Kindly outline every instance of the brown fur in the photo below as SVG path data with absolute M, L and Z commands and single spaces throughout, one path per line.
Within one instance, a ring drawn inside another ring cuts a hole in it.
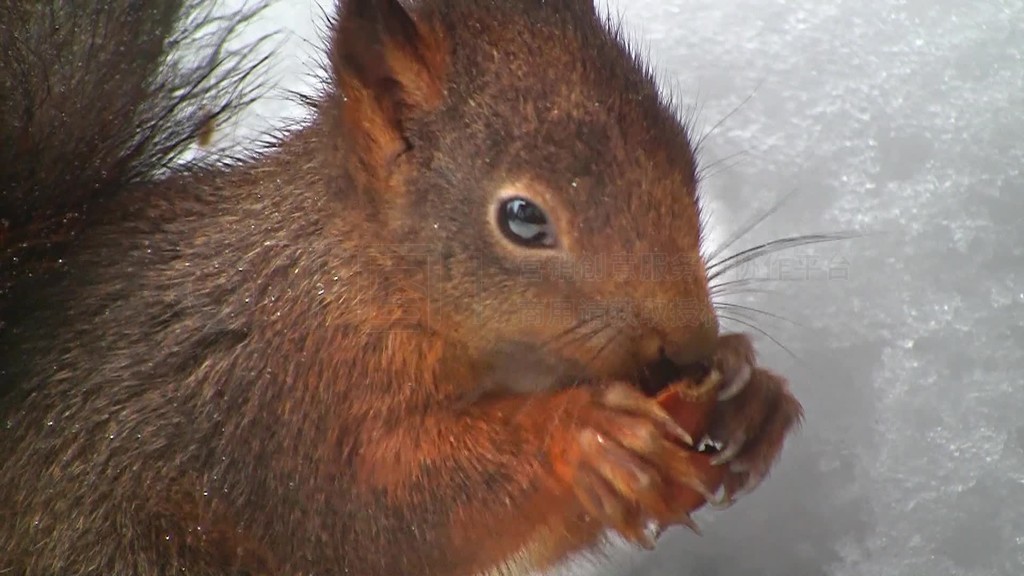
M 0 85 L 62 86 L 77 112 L 124 102 L 119 116 L 63 115 L 53 130 L 9 117 L 0 125 L 5 142 L 19 142 L 1 174 L 3 216 L 22 238 L 52 233 L 63 214 L 78 213 L 71 243 L 51 243 L 33 262 L 62 258 L 57 268 L 9 275 L 0 344 L 0 367 L 15 385 L 0 415 L 0 574 L 240 574 L 467 575 L 500 568 L 518 554 L 538 568 L 592 547 L 605 524 L 584 512 L 574 490 L 580 426 L 593 421 L 619 427 L 600 404 L 601 382 L 632 377 L 663 353 L 680 364 L 712 359 L 718 335 L 700 252 L 695 163 L 685 128 L 667 107 L 642 63 L 584 0 L 420 0 L 408 11 L 394 0 L 348 0 L 332 23 L 329 90 L 318 100 L 316 119 L 256 160 L 157 178 L 156 171 L 210 122 L 207 106 L 186 119 L 185 138 L 173 138 L 164 124 L 145 125 L 163 146 L 132 144 L 138 118 L 182 108 L 187 98 L 146 86 L 160 58 L 106 50 L 110 41 L 142 46 L 134 11 L 104 1 L 73 15 L 110 22 L 82 79 L 54 77 L 82 57 L 82 48 L 69 47 L 35 70 L 0 69 Z M 495 192 L 510 184 L 543 201 L 560 234 L 562 252 L 526 253 L 503 242 L 487 220 Z M 587 257 L 668 254 L 682 274 L 588 279 L 576 273 Z M 602 316 L 600 332 L 579 333 L 580 309 L 528 322 L 522 312 L 538 302 L 630 303 L 624 325 Z M 43 28 L 33 22 L 0 28 L 0 40 L 18 45 Z M 64 111 L 66 103 L 41 102 L 34 92 L 18 102 L 38 118 Z M 106 69 L 133 71 L 116 91 L 87 83 Z M 778 445 L 799 411 L 798 404 L 770 427 Z M 758 407 L 787 392 L 776 377 L 764 376 L 772 389 Z M 525 270 L 566 269 L 575 273 L 533 276 Z M 681 314 L 639 313 L 639 309 L 663 310 L 682 303 Z M 751 408 L 744 404 L 729 419 L 742 424 Z M 778 452 L 774 444 L 762 449 L 769 462 Z M 58 133 L 83 146 L 62 147 Z M 73 42 L 90 43 L 79 28 Z

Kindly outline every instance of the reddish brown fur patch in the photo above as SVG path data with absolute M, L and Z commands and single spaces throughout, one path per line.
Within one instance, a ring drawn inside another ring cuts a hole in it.
M 434 23 L 416 22 L 396 0 L 377 2 L 354 0 L 344 4 L 335 29 L 331 50 L 333 72 L 341 97 L 343 132 L 355 141 L 354 156 L 362 165 L 363 177 L 373 179 L 378 187 L 384 183 L 387 170 L 398 155 L 405 151 L 404 123 L 437 107 L 443 98 L 448 49 L 442 29 Z
M 574 240 L 566 260 L 627 253 L 677 253 L 698 257 L 693 161 L 685 130 L 663 104 L 648 73 L 584 0 L 421 0 L 411 17 L 397 0 L 345 0 L 329 55 L 335 82 L 317 105 L 319 116 L 264 157 L 238 166 L 158 180 L 155 160 L 169 156 L 125 146 L 118 133 L 134 143 L 134 113 L 122 118 L 109 110 L 142 109 L 158 116 L 176 96 L 68 80 L 59 87 L 89 115 L 66 114 L 63 105 L 43 110 L 74 138 L 61 140 L 58 131 L 33 132 L 29 145 L 53 152 L 41 161 L 18 145 L 0 183 L 16 182 L 14 197 L 42 197 L 51 217 L 103 197 L 66 259 L 67 275 L 22 289 L 9 329 L 0 333 L 0 370 L 14 370 L 19 394 L 6 408 L 0 434 L 0 547 L 31 575 L 74 572 L 77 566 L 102 566 L 103 572 L 166 576 L 165 555 L 181 556 L 180 568 L 195 574 L 229 574 L 241 555 L 254 560 L 251 571 L 314 573 L 451 575 L 496 567 L 526 548 L 539 566 L 593 545 L 602 526 L 582 517 L 565 471 L 577 434 L 571 416 L 587 399 L 588 384 L 621 376 L 639 362 L 629 335 L 604 347 L 584 333 L 560 348 L 538 344 L 572 326 L 549 322 L 521 329 L 511 319 L 530 303 L 547 298 L 707 301 L 703 272 L 672 282 L 554 280 L 529 283 L 489 226 L 494 192 L 509 182 L 534 182 L 559 195 L 559 221 Z M 114 34 L 84 35 L 111 42 L 86 48 L 115 70 L 150 42 L 138 36 L 129 0 L 95 0 L 81 4 L 110 19 Z M 432 295 L 427 320 L 410 322 L 397 296 L 412 295 L 428 280 Z M 45 73 L 75 72 L 81 59 L 70 58 L 31 72 L 32 87 L 50 89 Z M 211 483 L 209 501 L 182 487 L 192 477 Z M 33 230 L 31 212 L 20 207 L 11 234 Z M 186 532 L 180 548 L 152 541 L 167 530 Z M 403 248 L 427 247 L 429 270 Z M 22 123 L 0 123 L 13 142 L 22 138 Z M 7 68 L 0 65 L 0 88 L 17 82 Z M 88 79 L 106 78 L 103 66 L 92 63 Z M 191 524 L 202 525 L 210 537 L 188 535 Z
M 184 478 L 172 483 L 171 488 L 153 496 L 148 509 L 139 511 L 139 516 L 147 516 L 152 523 L 150 536 L 159 556 L 164 558 L 169 567 L 174 565 L 177 559 L 185 559 L 192 564 L 198 559 L 207 565 L 225 567 L 236 573 L 254 576 L 269 576 L 281 574 L 281 564 L 273 558 L 267 547 L 245 532 L 234 517 L 232 511 L 218 504 L 217 500 L 201 494 L 199 483 L 187 483 Z

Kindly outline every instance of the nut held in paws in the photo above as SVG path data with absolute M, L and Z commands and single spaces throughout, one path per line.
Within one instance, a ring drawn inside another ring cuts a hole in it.
M 713 371 L 699 382 L 688 379 L 681 379 L 671 383 L 657 394 L 656 400 L 681 427 L 688 432 L 698 445 L 707 432 L 710 418 L 716 404 L 721 377 L 717 371 Z M 696 448 L 686 447 L 689 464 L 701 475 L 701 482 L 709 493 L 715 493 L 722 484 L 724 470 L 711 464 L 713 454 L 698 452 Z M 703 494 L 688 483 L 681 483 L 674 487 L 672 498 L 676 500 L 679 508 L 693 512 L 707 503 L 707 494 Z

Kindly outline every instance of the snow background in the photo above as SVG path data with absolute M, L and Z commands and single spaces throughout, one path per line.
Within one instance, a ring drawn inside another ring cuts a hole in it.
M 765 293 L 735 295 L 727 299 L 787 318 L 746 316 L 793 352 L 760 337 L 761 362 L 788 375 L 807 412 L 806 426 L 789 444 L 773 477 L 729 511 L 700 513 L 704 538 L 673 530 L 654 553 L 630 555 L 610 572 L 637 576 L 1024 575 L 1024 401 L 1019 374 L 1024 366 L 1024 200 L 1024 0 L 611 0 L 610 12 L 618 12 L 649 54 L 666 87 L 682 104 L 698 106 L 701 133 L 711 130 L 703 151 L 710 175 L 702 191 L 712 210 L 712 241 L 721 242 L 748 220 L 793 193 L 777 212 L 737 243 L 737 249 L 793 234 L 857 230 L 864 238 L 776 255 L 738 272 Z M 288 32 L 269 69 L 279 90 L 256 105 L 239 128 L 226 129 L 221 137 L 245 140 L 302 112 L 283 95 L 283 89 L 309 90 L 327 1 L 291 0 L 277 3 L 244 33 L 252 37 L 272 29 Z

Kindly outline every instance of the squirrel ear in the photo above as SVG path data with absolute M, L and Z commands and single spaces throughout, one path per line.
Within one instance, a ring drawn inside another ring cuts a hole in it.
M 341 121 L 346 124 L 346 135 L 362 140 L 357 144 L 358 153 L 370 168 L 382 168 L 408 148 L 404 133 L 404 122 L 438 106 L 443 98 L 443 79 L 447 63 L 446 45 L 438 27 L 418 24 L 397 0 L 344 0 L 334 27 L 331 51 L 332 66 L 337 89 L 342 99 Z

